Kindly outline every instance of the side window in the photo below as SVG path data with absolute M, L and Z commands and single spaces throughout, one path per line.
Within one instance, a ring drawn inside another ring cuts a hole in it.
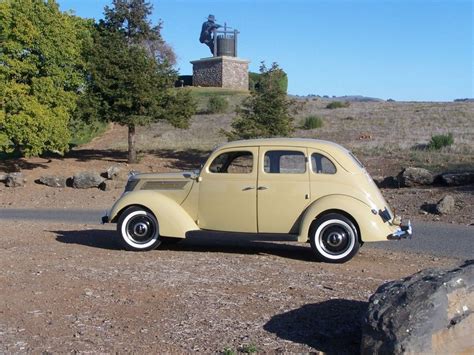
M 312 169 L 314 173 L 323 174 L 335 174 L 336 172 L 336 168 L 332 161 L 325 156 L 321 154 L 315 153 L 313 153 L 311 157 Z
M 266 152 L 264 158 L 264 169 L 265 173 L 299 174 L 306 172 L 306 161 L 304 153 L 299 151 L 277 150 Z
M 209 167 L 209 171 L 212 173 L 245 174 L 252 173 L 253 165 L 253 156 L 251 152 L 247 151 L 236 151 L 234 152 L 229 152 L 221 154 L 214 159 Z

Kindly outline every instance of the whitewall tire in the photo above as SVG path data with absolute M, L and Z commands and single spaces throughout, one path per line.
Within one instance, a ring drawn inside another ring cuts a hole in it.
M 117 228 L 122 246 L 127 250 L 136 251 L 143 251 L 155 249 L 157 247 L 162 243 L 159 234 L 159 226 L 156 217 L 149 211 L 143 208 L 136 206 L 132 206 L 123 211 L 117 223 Z

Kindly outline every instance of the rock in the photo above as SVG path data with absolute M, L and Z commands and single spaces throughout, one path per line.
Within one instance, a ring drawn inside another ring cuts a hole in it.
M 398 174 L 397 178 L 399 182 L 402 187 L 406 187 L 423 186 L 430 185 L 434 182 L 434 177 L 432 173 L 426 169 L 413 167 L 408 167 Z
M 436 353 L 440 354 L 455 353 L 473 353 L 474 349 L 474 288 L 474 260 L 470 260 L 451 270 L 433 269 L 427 269 L 406 278 L 384 284 L 370 297 L 368 309 L 362 326 L 361 354 L 369 354 Z
M 23 174 L 19 172 L 17 172 L 8 174 L 7 175 L 5 182 L 5 185 L 8 187 L 21 187 L 25 185 L 26 181 L 26 179 Z
M 438 176 L 437 180 L 443 184 L 449 186 L 459 186 L 463 185 L 474 184 L 474 172 L 463 172 L 459 173 L 445 173 Z
M 392 176 L 387 176 L 389 177 L 384 177 L 376 180 L 375 178 L 374 181 L 379 188 L 400 188 L 400 183 L 398 179 L 397 178 Z
M 455 203 L 454 199 L 451 195 L 447 195 L 444 197 L 439 201 L 438 202 L 435 207 L 435 212 L 438 214 L 447 214 L 452 211 L 455 205 Z
M 117 178 L 122 169 L 120 167 L 116 166 L 111 166 L 106 170 L 105 175 L 106 178 L 112 180 Z
M 0 173 L 0 182 L 5 182 L 7 178 L 8 174 L 6 174 Z
M 67 177 L 60 176 L 56 176 L 48 175 L 49 176 L 44 176 L 40 177 L 39 182 L 50 187 L 54 187 L 61 188 L 66 187 L 67 179 Z
M 100 189 L 104 191 L 110 191 L 116 189 L 124 189 L 125 185 L 126 184 L 121 181 L 107 180 L 104 180 L 99 186 Z
M 78 188 L 81 189 L 99 187 L 99 186 L 105 179 L 95 172 L 82 172 L 74 175 L 72 185 L 74 188 Z

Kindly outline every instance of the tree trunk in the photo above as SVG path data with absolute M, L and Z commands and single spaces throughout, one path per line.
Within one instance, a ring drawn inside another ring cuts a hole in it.
M 132 125 L 128 125 L 128 163 L 131 164 L 137 163 L 137 158 L 135 142 L 135 125 L 131 124 Z

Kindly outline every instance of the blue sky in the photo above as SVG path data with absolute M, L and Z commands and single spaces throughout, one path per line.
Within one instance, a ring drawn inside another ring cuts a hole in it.
M 154 11 L 151 19 L 155 23 L 160 19 L 164 20 L 163 38 L 173 46 L 178 57 L 178 67 L 181 74 L 193 74 L 190 61 L 209 56 L 208 48 L 198 42 L 201 24 L 209 14 L 214 14 L 220 24 L 225 23 L 240 30 L 239 43 L 239 57 L 251 60 L 250 71 L 257 71 L 262 60 L 269 64 L 276 61 L 289 75 L 289 94 L 350 95 L 362 95 L 402 101 L 450 101 L 457 98 L 474 97 L 473 48 L 473 1 L 449 0 L 440 1 L 428 0 L 323 0 L 224 0 L 220 1 L 192 0 L 152 0 Z M 98 19 L 103 17 L 103 7 L 112 2 L 107 0 L 57 0 L 62 10 L 73 10 L 78 16 Z

